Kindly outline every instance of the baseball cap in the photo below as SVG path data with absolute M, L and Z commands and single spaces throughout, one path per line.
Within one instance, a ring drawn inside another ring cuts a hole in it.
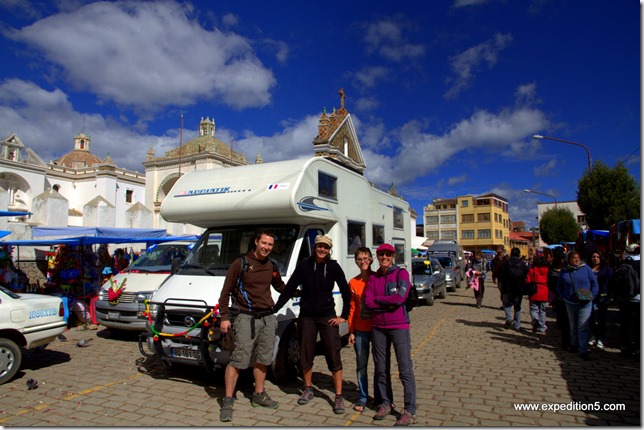
M 395 250 L 393 246 L 389 244 L 385 243 L 383 244 L 382 244 L 377 248 L 376 253 L 383 252 L 381 251 L 395 252 Z
M 319 243 L 325 244 L 331 247 L 333 246 L 332 239 L 329 237 L 325 235 L 317 235 L 315 239 L 315 245 L 317 245 Z

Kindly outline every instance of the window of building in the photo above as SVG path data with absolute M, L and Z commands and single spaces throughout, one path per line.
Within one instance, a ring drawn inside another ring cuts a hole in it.
M 456 223 L 456 215 L 442 215 L 441 218 L 441 223 L 448 224 L 452 224 Z
M 438 224 L 438 216 L 427 216 L 426 219 L 426 224 L 434 225 Z
M 441 231 L 441 239 L 452 240 L 456 240 L 457 238 L 457 234 L 456 230 L 445 230 Z
M 463 214 L 462 217 L 462 222 L 465 223 L 473 223 L 474 221 L 474 214 Z
M 353 256 L 356 250 L 360 247 L 366 245 L 365 234 L 365 223 L 360 222 L 348 221 L 347 223 L 348 245 L 348 255 Z
M 486 221 L 490 221 L 490 214 L 488 213 L 480 213 L 482 214 L 478 214 L 477 218 L 478 222 Z
M 427 238 L 430 239 L 435 239 L 433 240 L 439 239 L 439 231 L 427 231 L 426 234 Z
M 128 189 L 126 190 L 125 199 L 126 203 L 133 203 L 133 196 L 134 190 Z
M 478 239 L 487 239 L 491 238 L 491 230 L 489 229 L 481 229 L 479 230 L 478 231 Z
M 462 230 L 462 239 L 475 239 L 474 230 Z
M 580 224 L 585 224 L 586 222 L 586 216 L 584 215 L 578 215 L 577 218 L 577 222 Z
M 320 171 L 318 173 L 318 192 L 319 196 L 328 199 L 337 200 L 337 178 Z
M 468 207 L 469 203 L 468 200 L 462 200 L 461 203 L 461 207 Z
M 372 225 L 372 230 L 373 246 L 377 246 L 384 243 L 385 231 L 385 229 L 383 225 Z
M 404 227 L 403 213 L 403 209 L 395 206 L 393 208 L 393 225 L 395 229 L 403 229 Z

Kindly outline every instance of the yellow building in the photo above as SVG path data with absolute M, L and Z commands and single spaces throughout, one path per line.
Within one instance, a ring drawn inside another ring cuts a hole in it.
M 492 193 L 474 197 L 470 195 L 460 196 L 454 199 L 434 199 L 431 205 L 424 208 L 424 231 L 430 245 L 434 240 L 443 239 L 457 240 L 465 250 L 474 252 L 485 249 L 494 250 L 500 246 L 508 250 L 510 243 L 510 223 L 507 201 L 504 197 Z

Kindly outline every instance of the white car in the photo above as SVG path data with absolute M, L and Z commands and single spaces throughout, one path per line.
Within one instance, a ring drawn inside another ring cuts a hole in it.
M 35 294 L 17 294 L 5 288 L 0 285 L 0 384 L 4 384 L 12 379 L 20 368 L 22 357 L 22 349 L 30 349 L 49 344 L 56 339 L 58 335 L 65 331 L 67 324 L 64 318 L 64 309 L 62 299 L 54 296 Z

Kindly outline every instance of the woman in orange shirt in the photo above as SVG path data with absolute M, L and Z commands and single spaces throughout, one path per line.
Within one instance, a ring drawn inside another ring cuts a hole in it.
M 348 281 L 351 292 L 350 310 L 348 319 L 349 333 L 348 344 L 353 345 L 356 355 L 356 369 L 359 395 L 353 409 L 359 412 L 364 412 L 368 398 L 368 383 L 367 368 L 370 351 L 370 347 L 372 336 L 371 316 L 368 310 L 363 306 L 364 302 L 364 291 L 368 278 L 374 273 L 371 269 L 371 264 L 373 260 L 372 254 L 370 249 L 366 247 L 359 247 L 354 254 L 356 264 L 360 269 L 360 274 Z M 388 390 L 390 398 L 394 398 L 391 392 L 391 387 L 389 385 Z M 375 404 L 380 405 L 380 399 L 375 399 Z M 375 388 L 375 378 L 373 381 Z M 386 380 L 390 381 L 389 376 Z

